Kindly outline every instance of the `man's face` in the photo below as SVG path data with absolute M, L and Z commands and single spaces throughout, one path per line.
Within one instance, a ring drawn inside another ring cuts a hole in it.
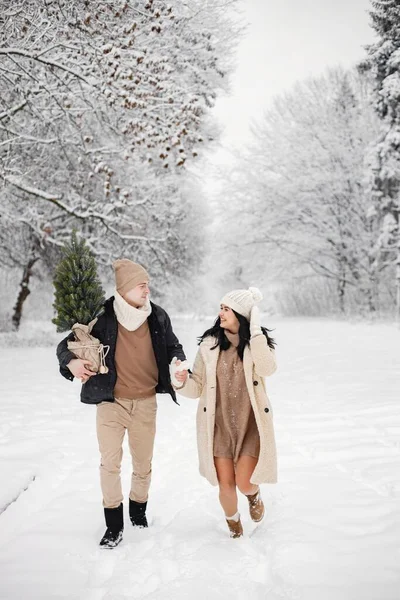
M 135 287 L 124 294 L 123 296 L 126 301 L 133 306 L 137 308 L 140 308 L 144 306 L 150 293 L 149 288 L 147 283 L 141 283 Z

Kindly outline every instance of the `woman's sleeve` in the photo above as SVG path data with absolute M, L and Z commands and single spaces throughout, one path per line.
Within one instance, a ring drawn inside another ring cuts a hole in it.
M 196 399 L 200 397 L 205 383 L 205 368 L 203 359 L 199 348 L 194 363 L 192 372 L 188 376 L 187 380 L 183 386 L 178 388 L 179 387 L 174 386 L 174 389 L 181 395 L 190 398 Z
M 250 347 L 256 373 L 260 376 L 270 376 L 275 372 L 277 368 L 275 356 L 275 351 L 268 346 L 266 335 L 258 335 L 250 339 Z

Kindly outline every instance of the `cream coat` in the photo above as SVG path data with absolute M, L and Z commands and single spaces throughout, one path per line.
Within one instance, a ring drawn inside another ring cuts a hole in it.
M 277 468 L 276 451 L 272 411 L 265 387 L 264 377 L 273 374 L 276 369 L 275 352 L 269 348 L 265 335 L 258 335 L 251 338 L 250 345 L 245 348 L 243 362 L 246 382 L 260 437 L 260 455 L 254 471 L 250 480 L 252 484 L 271 483 L 277 483 Z M 183 387 L 176 391 L 187 398 L 200 398 L 197 414 L 197 436 L 200 474 L 206 478 L 212 485 L 218 485 L 217 475 L 214 463 L 213 450 L 216 400 L 216 374 L 219 348 L 211 349 L 215 344 L 215 337 L 208 337 L 201 343 L 194 363 L 193 370 Z

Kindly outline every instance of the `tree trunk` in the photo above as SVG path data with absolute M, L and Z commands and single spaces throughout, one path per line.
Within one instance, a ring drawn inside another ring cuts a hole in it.
M 342 314 L 345 312 L 345 287 L 346 283 L 344 279 L 340 279 L 338 282 L 338 287 L 339 305 L 339 309 Z
M 339 304 L 339 309 L 342 314 L 346 313 L 345 312 L 345 299 L 346 277 L 346 266 L 342 257 L 339 260 L 339 267 L 340 273 L 339 277 L 337 281 L 337 285 Z
M 27 264 L 24 270 L 22 279 L 20 285 L 20 290 L 18 295 L 16 304 L 14 308 L 14 313 L 12 317 L 12 321 L 14 330 L 18 330 L 22 316 L 23 305 L 26 299 L 30 295 L 30 290 L 28 286 L 32 275 L 32 269 L 34 265 L 37 261 L 39 257 L 35 257 L 30 259 Z
M 375 294 L 372 286 L 370 286 L 367 291 L 368 308 L 370 313 L 375 313 L 376 311 L 376 305 L 375 301 L 376 293 Z
M 369 314 L 375 314 L 377 310 L 378 301 L 377 282 L 377 277 L 376 270 L 371 260 L 369 266 L 369 278 L 365 286 L 362 286 L 361 290 L 366 302 L 367 309 Z
M 398 245 L 396 261 L 396 319 L 399 325 L 400 325 L 400 239 L 399 237 Z
M 378 291 L 379 277 L 379 272 L 377 268 L 376 261 L 374 254 L 374 242 L 371 242 L 368 254 L 368 278 L 364 285 L 362 285 L 362 293 L 366 300 L 369 313 L 375 314 L 379 307 L 379 295 Z M 370 229 L 371 235 L 373 224 L 371 220 Z M 375 234 L 373 240 L 377 239 Z

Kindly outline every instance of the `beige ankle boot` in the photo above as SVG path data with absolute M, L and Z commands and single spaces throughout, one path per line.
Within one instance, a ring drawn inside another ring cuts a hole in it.
M 243 536 L 243 528 L 241 523 L 240 516 L 238 520 L 239 521 L 237 521 L 230 519 L 226 519 L 230 533 L 230 537 L 233 538 L 238 538 Z
M 265 510 L 263 502 L 260 493 L 259 489 L 255 494 L 246 496 L 248 500 L 249 504 L 249 509 L 251 518 L 254 522 L 258 522 L 262 520 L 264 516 Z

